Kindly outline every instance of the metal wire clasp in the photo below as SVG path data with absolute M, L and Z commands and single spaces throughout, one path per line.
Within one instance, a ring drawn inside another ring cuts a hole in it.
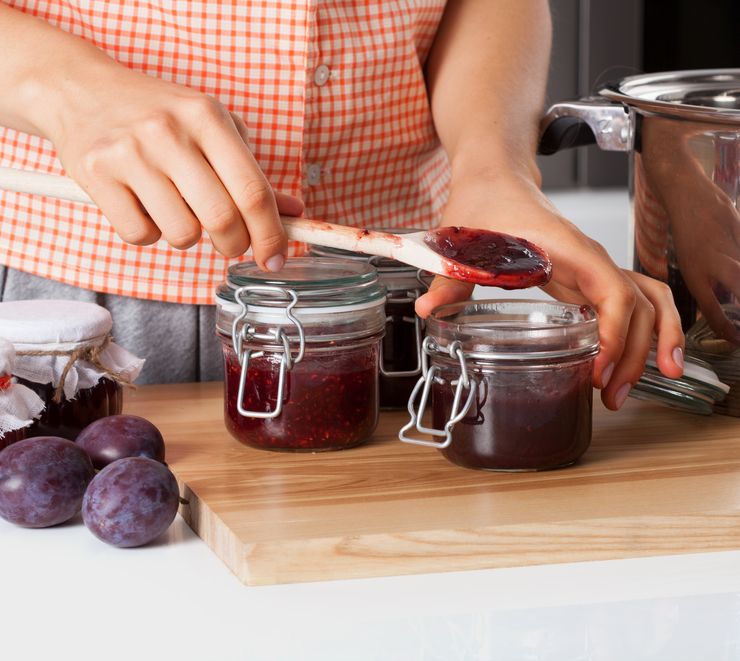
M 237 408 L 240 416 L 265 419 L 278 417 L 282 411 L 286 372 L 302 360 L 305 352 L 305 336 L 303 326 L 292 312 L 298 301 L 296 291 L 270 285 L 251 285 L 238 288 L 235 292 L 235 300 L 241 307 L 241 312 L 234 320 L 232 326 L 232 342 L 241 367 L 237 400 Z M 267 352 L 244 348 L 244 343 L 255 340 L 282 345 L 278 381 L 277 402 L 274 410 L 265 412 L 247 410 L 243 406 L 243 401 L 250 359 L 263 356 Z M 243 296 L 250 293 L 278 294 L 286 299 L 285 316 L 296 327 L 299 337 L 299 348 L 295 357 L 291 354 L 290 340 L 283 328 L 278 326 L 273 333 L 258 333 L 255 328 L 246 322 L 249 307 Z
M 422 371 L 422 341 L 424 326 L 423 321 L 415 313 L 413 317 L 402 316 L 402 323 L 414 324 L 414 347 L 416 355 L 416 365 L 412 370 L 400 371 L 389 370 L 385 368 L 384 357 L 384 351 L 380 352 L 379 368 L 381 374 L 387 377 L 406 377 L 419 375 Z M 405 303 L 414 302 L 421 294 L 421 290 L 415 289 L 406 292 L 405 298 L 399 299 L 395 299 L 390 302 L 397 303 Z M 393 322 L 393 316 L 386 316 L 386 325 Z
M 454 341 L 447 347 L 440 347 L 433 338 L 426 336 L 422 346 L 422 375 L 411 393 L 408 404 L 410 420 L 399 432 L 399 439 L 407 443 L 442 449 L 448 447 L 453 439 L 451 433 L 454 426 L 464 418 L 474 401 L 477 385 L 468 373 L 464 355 L 460 341 Z M 444 383 L 443 379 L 437 375 L 440 370 L 438 366 L 429 367 L 429 357 L 434 354 L 448 355 L 458 360 L 460 369 L 460 377 L 449 384 L 455 387 L 455 392 L 449 419 L 442 430 L 426 427 L 422 423 L 433 382 Z M 412 430 L 435 437 L 444 437 L 443 441 L 439 442 L 410 437 L 406 433 Z M 421 390 L 421 397 L 417 414 L 414 406 L 418 395 Z M 464 390 L 469 391 L 463 407 L 460 408 Z

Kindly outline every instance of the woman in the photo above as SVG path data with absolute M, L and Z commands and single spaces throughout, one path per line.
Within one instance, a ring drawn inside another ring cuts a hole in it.
M 0 41 L 5 45 L 0 70 L 0 126 L 0 165 L 69 174 L 85 188 L 103 213 L 83 206 L 7 193 L 0 196 L 0 263 L 5 265 L 4 298 L 91 297 L 112 309 L 120 342 L 148 357 L 147 381 L 218 378 L 218 354 L 212 334 L 212 291 L 229 263 L 250 248 L 259 267 L 279 271 L 290 251 L 278 214 L 298 214 L 358 226 L 428 227 L 438 224 L 476 226 L 522 235 L 547 249 L 553 260 L 553 279 L 546 291 L 561 300 L 588 302 L 599 311 L 601 348 L 594 377 L 608 408 L 619 409 L 640 374 L 655 331 L 660 371 L 673 378 L 683 373 L 683 336 L 669 289 L 655 280 L 617 268 L 603 248 L 562 218 L 541 193 L 534 153 L 548 67 L 550 24 L 547 0 L 420 0 L 408 3 L 287 1 L 127 3 L 21 0 L 0 4 Z M 468 298 L 469 286 L 438 278 L 416 307 L 423 317 L 439 304 Z

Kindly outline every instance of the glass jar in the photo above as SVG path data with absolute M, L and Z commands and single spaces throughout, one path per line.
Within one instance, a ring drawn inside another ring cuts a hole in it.
M 85 427 L 99 418 L 122 413 L 122 385 L 106 378 L 102 378 L 93 386 L 80 389 L 74 398 L 68 399 L 64 394 L 57 403 L 54 398 L 56 388 L 50 383 L 40 384 L 26 379 L 18 378 L 18 382 L 34 391 L 45 403 L 45 408 L 42 414 L 27 430 L 28 437 L 41 436 L 55 436 L 74 440 Z
M 415 314 L 415 303 L 417 298 L 428 290 L 433 276 L 401 262 L 383 257 L 374 257 L 361 253 L 320 246 L 310 246 L 310 255 L 322 257 L 348 259 L 367 262 L 376 268 L 381 282 L 387 289 L 387 297 L 385 306 L 386 322 L 386 333 L 383 339 L 382 350 L 380 357 L 380 409 L 405 409 L 410 395 L 421 373 L 421 345 L 424 329 L 423 321 Z M 420 230 L 388 230 L 399 234 Z
M 588 449 L 591 440 L 593 363 L 599 347 L 596 315 L 590 307 L 543 301 L 507 300 L 469 302 L 439 307 L 427 321 L 427 335 L 423 344 L 423 372 L 410 399 L 410 411 L 415 408 L 417 396 L 421 394 L 418 407 L 398 436 L 402 441 L 438 448 L 449 461 L 468 468 L 504 471 L 527 471 L 552 469 L 572 465 Z M 432 428 L 423 425 L 425 409 L 431 396 Z M 438 441 L 408 436 L 412 430 L 443 440 Z
M 350 448 L 369 439 L 378 422 L 378 372 L 380 349 L 385 323 L 385 292 L 374 269 L 365 262 L 305 257 L 289 260 L 279 273 L 265 273 L 252 263 L 240 263 L 229 268 L 227 282 L 217 289 L 217 332 L 222 342 L 225 368 L 225 421 L 227 429 L 240 442 L 260 449 L 311 452 Z
M 52 435 L 74 440 L 85 426 L 102 417 L 122 413 L 122 384 L 133 381 L 139 373 L 144 362 L 111 341 L 112 319 L 109 310 L 89 302 L 58 300 L 27 300 L 0 303 L 0 336 L 9 340 L 15 347 L 15 361 L 13 373 L 18 383 L 34 391 L 44 403 L 44 411 L 26 431 L 27 437 Z
M 1 450 L 16 442 L 23 440 L 27 437 L 26 434 L 26 429 L 16 429 L 4 433 L 0 433 L 0 450 Z
M 0 337 L 0 450 L 27 437 L 29 426 L 37 419 L 44 409 L 44 402 L 32 391 L 22 385 L 12 376 L 16 360 L 15 349 L 12 343 Z

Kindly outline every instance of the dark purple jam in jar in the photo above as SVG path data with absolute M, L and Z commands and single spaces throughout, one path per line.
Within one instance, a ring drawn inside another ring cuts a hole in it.
M 420 374 L 420 348 L 422 325 L 415 312 L 415 297 L 405 296 L 399 300 L 391 300 L 390 295 L 385 307 L 387 317 L 386 335 L 383 339 L 382 368 L 380 376 L 380 408 L 385 409 L 405 409 L 411 392 Z
M 452 443 L 440 452 L 455 464 L 470 468 L 501 470 L 543 470 L 568 466 L 581 457 L 590 445 L 592 420 L 592 363 L 588 362 L 523 372 L 498 371 L 472 374 L 478 385 L 475 398 L 466 416 L 455 425 Z M 432 391 L 433 424 L 435 428 L 443 428 L 452 408 L 453 391 L 448 382 L 457 377 L 449 369 L 443 376 L 445 384 L 434 384 Z
M 423 338 L 423 321 L 415 314 L 415 300 L 427 290 L 432 279 L 432 275 L 395 260 L 371 256 L 361 253 L 320 246 L 310 246 L 310 252 L 312 256 L 368 262 L 375 267 L 381 283 L 387 289 L 387 298 L 385 306 L 386 328 L 380 359 L 379 405 L 382 410 L 405 409 L 410 395 L 421 373 L 421 342 Z M 395 233 L 406 233 L 420 230 L 409 229 L 401 230 L 380 228 L 380 231 L 391 231 Z
M 26 428 L 20 428 L 22 429 L 12 430 L 0 435 L 0 450 L 1 450 L 16 442 L 26 439 Z
M 122 410 L 122 385 L 103 377 L 92 387 L 79 390 L 75 398 L 69 400 L 63 395 L 60 403 L 54 402 L 55 389 L 50 383 L 38 384 L 18 377 L 18 382 L 33 390 L 45 403 L 45 410 L 41 415 L 27 430 L 27 437 L 42 436 L 57 436 L 71 440 L 75 439 L 86 426 L 102 417 L 120 414 Z
M 279 273 L 264 273 L 251 263 L 241 263 L 230 267 L 227 281 L 217 292 L 218 313 L 217 332 L 222 341 L 225 364 L 225 425 L 239 442 L 261 449 L 310 452 L 345 449 L 369 440 L 378 422 L 378 385 L 380 348 L 385 325 L 385 291 L 372 267 L 366 263 L 308 257 L 290 260 Z
M 590 444 L 592 427 L 592 382 L 594 357 L 598 351 L 598 331 L 595 314 L 590 308 L 553 302 L 508 300 L 471 302 L 444 306 L 437 309 L 427 321 L 428 335 L 424 342 L 424 377 L 419 381 L 414 414 L 399 436 L 403 441 L 437 448 L 451 462 L 469 468 L 505 471 L 547 470 L 571 465 L 585 453 Z M 429 394 L 428 402 L 431 407 L 431 429 L 423 426 L 424 412 L 415 409 L 423 401 L 422 388 Z

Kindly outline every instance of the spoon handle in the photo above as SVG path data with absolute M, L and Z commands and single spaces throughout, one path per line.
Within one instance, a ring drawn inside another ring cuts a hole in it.
M 389 234 L 347 227 L 309 219 L 280 216 L 289 239 L 314 244 L 349 250 L 359 250 L 366 253 L 389 257 L 394 247 L 399 246 L 399 237 Z M 38 195 L 93 205 L 95 204 L 83 189 L 71 178 L 19 169 L 3 167 L 0 170 L 0 189 L 11 191 Z
M 7 167 L 1 167 L 0 172 L 0 189 L 16 192 L 39 195 L 77 202 L 91 204 L 95 204 L 84 190 L 73 180 L 66 177 Z

